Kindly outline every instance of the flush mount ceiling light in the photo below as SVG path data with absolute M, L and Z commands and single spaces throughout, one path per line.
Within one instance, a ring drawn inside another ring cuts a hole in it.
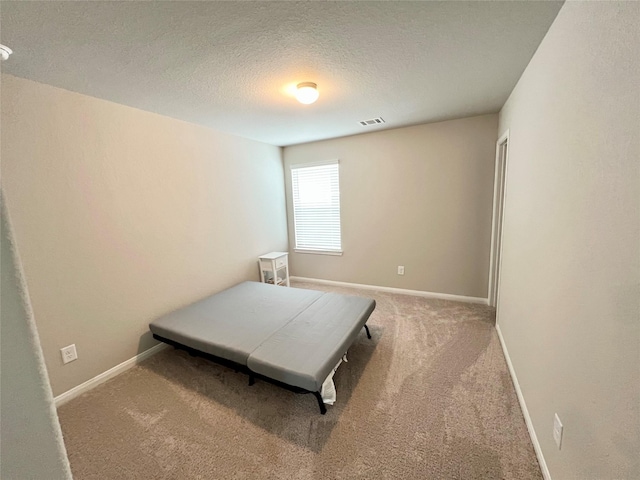
M 305 82 L 297 84 L 297 89 L 295 95 L 297 100 L 301 103 L 305 104 L 309 104 L 314 103 L 318 99 L 319 95 L 316 84 L 312 82 Z
M 9 47 L 0 44 L 0 58 L 2 61 L 7 60 L 12 53 L 13 53 L 11 49 Z

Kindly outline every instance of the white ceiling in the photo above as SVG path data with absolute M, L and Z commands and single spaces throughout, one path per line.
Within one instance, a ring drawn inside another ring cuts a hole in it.
M 558 12 L 562 2 L 216 2 L 57 2 L 1 2 L 0 41 L 15 52 L 2 66 L 4 72 L 277 145 L 285 145 L 499 111 Z M 321 96 L 314 105 L 301 105 L 292 97 L 291 88 L 300 81 L 316 81 Z M 383 126 L 361 127 L 358 121 L 380 116 L 387 121 Z

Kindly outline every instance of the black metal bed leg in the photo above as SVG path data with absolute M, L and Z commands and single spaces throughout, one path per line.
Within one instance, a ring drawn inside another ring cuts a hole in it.
M 322 397 L 319 391 L 315 391 L 317 392 L 313 392 L 318 401 L 319 407 L 320 407 L 320 411 L 322 415 L 326 414 L 327 410 L 322 398 Z
M 249 386 L 253 386 L 255 383 L 255 377 L 251 374 L 249 374 Z
M 365 323 L 364 327 L 366 331 L 367 336 L 370 340 L 372 338 L 368 327 Z

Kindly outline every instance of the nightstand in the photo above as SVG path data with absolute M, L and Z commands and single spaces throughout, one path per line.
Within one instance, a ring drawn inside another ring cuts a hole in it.
M 261 282 L 282 285 L 290 286 L 288 263 L 288 252 L 272 252 L 259 257 L 259 262 Z

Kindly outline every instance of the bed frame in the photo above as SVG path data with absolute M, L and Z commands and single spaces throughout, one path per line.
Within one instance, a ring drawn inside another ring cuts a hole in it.
M 154 338 L 196 356 L 202 357 L 248 375 L 250 387 L 258 378 L 299 394 L 313 394 L 317 399 L 321 414 L 325 414 L 327 410 L 320 393 L 322 384 L 353 342 L 362 327 L 370 340 L 371 335 L 366 322 L 376 306 L 374 300 L 359 297 L 277 286 L 254 282 L 245 282 L 156 319 L 149 325 Z

